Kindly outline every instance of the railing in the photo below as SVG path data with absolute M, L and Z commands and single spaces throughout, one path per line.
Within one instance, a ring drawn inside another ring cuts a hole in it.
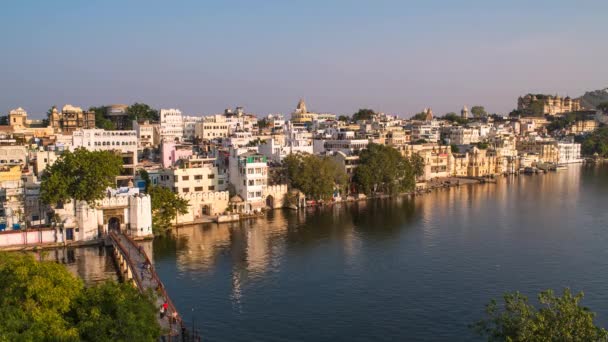
M 118 248 L 119 253 L 121 253 L 131 269 L 132 276 L 137 285 L 137 287 L 142 293 L 143 289 L 143 285 L 140 280 L 137 276 L 136 271 L 137 273 L 137 265 L 133 265 L 133 261 L 131 257 L 129 252 L 129 248 L 125 247 L 120 241 L 120 240 L 115 232 L 108 232 L 113 242 Z
M 177 313 L 177 315 L 175 318 L 177 322 L 179 322 L 180 326 L 183 326 L 183 322 L 181 316 L 171 300 L 166 290 L 164 285 L 158 276 L 153 267 L 150 270 L 151 275 L 155 281 L 159 284 L 161 294 L 166 301 L 171 311 Z M 144 257 L 147 264 L 152 265 L 151 261 L 148 256 L 143 250 L 143 247 L 138 245 L 131 237 L 127 235 L 123 235 L 132 245 L 137 246 L 138 249 Z

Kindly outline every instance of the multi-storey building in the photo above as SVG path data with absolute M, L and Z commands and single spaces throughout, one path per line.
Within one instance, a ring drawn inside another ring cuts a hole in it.
M 186 141 L 193 142 L 195 137 L 196 137 L 196 125 L 200 123 L 202 123 L 204 118 L 200 116 L 183 116 L 183 140 Z
M 72 144 L 73 148 L 77 148 L 82 147 L 92 151 L 116 151 L 121 154 L 123 161 L 123 173 L 117 179 L 118 186 L 123 186 L 127 185 L 129 181 L 132 181 L 136 172 L 137 162 L 137 134 L 135 130 L 123 131 L 108 131 L 101 129 L 82 129 L 73 132 L 73 136 Z
M 91 111 L 83 111 L 82 108 L 73 106 L 69 104 L 67 104 L 63 107 L 61 112 L 57 112 L 57 108 L 53 107 L 52 111 L 49 116 L 49 124 L 54 128 L 56 132 L 60 132 L 68 135 L 79 129 L 95 129 L 95 113 Z
M 561 164 L 579 163 L 583 161 L 581 158 L 581 144 L 577 143 L 569 142 L 558 142 L 557 147 L 559 155 L 558 156 L 558 163 Z
M 157 146 L 160 142 L 158 133 L 159 123 L 150 123 L 149 121 L 145 121 L 141 122 L 133 121 L 133 129 L 136 131 L 138 139 L 138 148 L 151 148 Z
M 582 108 L 579 99 L 572 99 L 567 95 L 564 99 L 560 96 L 556 95 L 555 96 L 542 94 L 529 94 L 518 98 L 518 110 L 522 111 L 524 115 L 553 115 L 570 112 L 577 111 Z
M 231 149 L 229 163 L 229 181 L 234 187 L 235 193 L 245 202 L 244 211 L 249 212 L 259 210 L 265 206 L 264 197 L 264 192 L 267 185 L 268 173 L 267 157 L 254 151 L 248 151 L 241 149 Z
M 449 136 L 450 144 L 461 145 L 466 145 L 479 142 L 479 130 L 471 128 L 459 127 L 451 127 L 449 131 Z
M 181 111 L 177 109 L 160 109 L 160 139 L 164 141 L 174 141 L 179 142 L 183 140 L 184 131 L 183 130 L 183 117 Z
M 215 116 L 205 117 L 203 122 L 199 122 L 195 124 L 195 135 L 198 139 L 213 140 L 211 139 L 225 138 L 229 136 L 231 131 L 231 127 L 230 123 L 226 121 L 226 118 L 222 115 L 213 115 Z

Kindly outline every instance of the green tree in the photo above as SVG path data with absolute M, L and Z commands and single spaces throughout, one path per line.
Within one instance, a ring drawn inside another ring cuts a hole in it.
M 115 187 L 115 177 L 119 175 L 122 169 L 122 158 L 110 151 L 89 151 L 83 148 L 78 148 L 74 152 L 64 151 L 61 156 L 54 164 L 47 166 L 41 178 L 41 200 L 47 204 L 54 204 L 72 199 L 85 201 L 91 204 L 104 196 L 104 191 L 109 187 Z
M 486 117 L 488 114 L 483 106 L 476 105 L 476 106 L 471 107 L 471 112 L 473 115 L 473 116 L 477 118 Z
M 159 112 L 146 104 L 140 103 L 135 103 L 127 108 L 126 112 L 128 116 L 129 124 L 132 124 L 132 120 L 140 120 L 159 121 Z
M 608 113 L 608 102 L 603 102 L 599 104 L 598 103 L 597 109 L 602 111 L 604 113 Z
M 488 148 L 489 146 L 487 142 L 479 142 L 478 144 L 477 142 L 477 147 L 480 149 L 484 150 Z
M 153 218 L 153 229 L 156 235 L 163 233 L 169 229 L 170 229 L 172 221 L 177 218 L 178 214 L 187 214 L 189 202 L 179 196 L 169 189 L 161 186 L 152 186 L 148 192 L 151 197 L 151 202 Z
M 77 298 L 69 315 L 75 324 L 82 341 L 155 341 L 159 336 L 161 331 L 156 318 L 157 310 L 151 299 L 141 295 L 137 289 L 129 284 L 109 281 L 93 287 L 85 288 Z
M 410 162 L 412 166 L 415 178 L 416 177 L 420 177 L 424 175 L 424 168 L 425 164 L 424 162 L 424 158 L 417 153 L 413 153 L 410 158 Z
M 346 115 L 341 115 L 338 117 L 338 121 L 347 122 L 351 121 L 350 120 L 350 117 Z
M 360 109 L 355 113 L 352 116 L 352 120 L 355 122 L 362 120 L 370 120 L 374 115 L 375 117 L 376 113 L 374 110 L 365 108 L 366 109 Z
M 148 297 L 142 295 L 130 285 L 110 282 L 85 289 L 81 280 L 72 275 L 63 265 L 54 262 L 44 261 L 38 262 L 29 254 L 0 252 L 0 318 L 0 341 L 156 341 L 160 334 L 160 328 L 156 319 L 156 307 Z
M 445 114 L 441 119 L 449 121 L 455 123 L 461 124 L 465 124 L 469 121 L 467 119 L 463 118 L 455 113 L 454 112 L 450 112 L 450 113 Z
M 410 160 L 404 157 L 395 149 L 389 146 L 374 144 L 369 144 L 367 149 L 361 151 L 359 155 L 359 165 L 355 170 L 354 178 L 353 179 L 359 190 L 367 194 L 372 194 L 378 192 L 393 194 L 413 190 L 415 186 L 415 171 Z
M 82 282 L 70 274 L 64 266 L 56 263 L 35 261 L 32 256 L 25 254 L 0 252 L 0 308 L 0 340 L 11 341 L 40 341 L 55 340 L 78 341 L 78 330 L 72 326 L 65 316 L 70 311 L 72 302 L 79 294 L 83 286 Z
M 592 156 L 596 153 L 601 157 L 608 158 L 608 127 L 600 127 L 593 132 L 577 140 L 577 141 L 581 143 L 581 151 L 583 155 L 588 156 Z
M 344 171 L 338 164 L 325 155 L 325 157 L 308 154 L 291 154 L 284 159 L 284 163 L 288 179 L 292 187 L 298 189 L 311 198 L 318 199 L 330 199 L 335 189 L 343 190 L 347 182 L 347 176 Z
M 608 341 L 608 332 L 604 329 L 597 326 L 593 322 L 595 315 L 587 308 L 579 305 L 584 293 L 573 295 L 567 287 L 561 296 L 555 296 L 552 290 L 541 292 L 538 297 L 540 305 L 539 309 L 528 303 L 527 297 L 517 292 L 513 293 L 507 293 L 503 296 L 504 304 L 500 305 L 493 299 L 486 307 L 487 318 L 472 325 L 474 331 L 492 341 Z
M 149 176 L 149 174 L 146 169 L 141 169 L 137 172 L 139 172 L 140 176 L 145 183 L 145 187 L 144 191 L 147 193 L 149 190 L 151 184 L 151 180 Z
M 115 130 L 116 128 L 114 123 L 110 120 L 106 118 L 106 107 L 101 106 L 99 107 L 91 107 L 90 106 L 89 111 L 93 111 L 95 114 L 95 126 L 102 129 L 109 130 Z
M 0 125 L 5 125 L 3 126 L 9 125 L 9 123 L 8 116 L 6 115 L 0 115 Z
M 426 116 L 428 115 L 424 112 L 420 112 L 411 117 L 411 120 L 415 120 L 422 121 L 426 120 Z
M 451 152 L 454 153 L 459 153 L 459 149 L 457 145 L 453 144 L 451 144 Z

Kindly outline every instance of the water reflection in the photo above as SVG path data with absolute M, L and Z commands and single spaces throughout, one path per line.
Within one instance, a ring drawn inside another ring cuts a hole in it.
M 73 274 L 81 278 L 86 285 L 91 285 L 108 280 L 118 280 L 118 274 L 113 261 L 110 248 L 99 246 L 87 246 L 83 247 L 77 247 L 61 248 L 32 252 L 37 260 L 53 261 L 65 265 L 68 270 Z

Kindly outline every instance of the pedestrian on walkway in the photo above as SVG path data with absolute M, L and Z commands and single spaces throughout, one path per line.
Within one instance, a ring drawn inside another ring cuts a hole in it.
M 163 319 L 165 314 L 166 310 L 164 306 L 164 304 L 160 306 L 160 319 Z

